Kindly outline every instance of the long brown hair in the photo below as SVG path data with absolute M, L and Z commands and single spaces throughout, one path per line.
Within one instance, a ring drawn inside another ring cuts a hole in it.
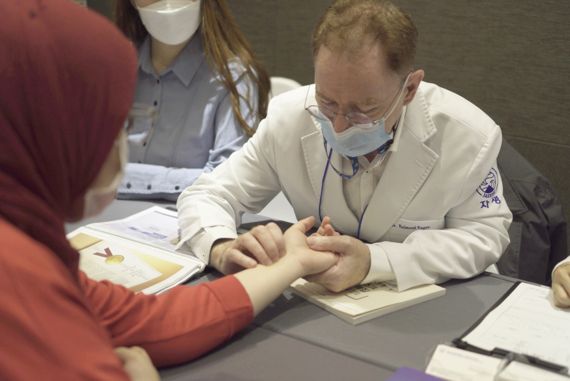
M 230 62 L 237 58 L 244 67 L 246 73 L 257 87 L 258 92 L 257 111 L 258 120 L 263 119 L 266 115 L 269 97 L 270 85 L 269 77 L 265 69 L 255 56 L 249 43 L 239 28 L 225 0 L 202 0 L 201 12 L 201 32 L 207 59 L 210 66 L 221 75 L 224 86 L 229 91 L 233 112 L 244 132 L 249 136 L 253 135 L 255 128 L 248 125 L 240 109 L 240 98 L 244 100 L 248 106 L 250 115 L 256 109 L 245 96 L 239 94 L 229 66 Z M 129 0 L 116 0 L 115 15 L 115 22 L 125 35 L 138 46 L 142 43 L 148 34 L 139 16 L 138 12 Z

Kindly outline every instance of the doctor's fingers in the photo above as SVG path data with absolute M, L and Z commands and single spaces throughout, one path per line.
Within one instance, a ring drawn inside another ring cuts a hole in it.
M 316 233 L 314 234 L 319 235 L 326 235 L 325 232 L 325 226 L 329 224 L 330 224 L 330 218 L 329 216 L 325 216 L 322 221 Z
M 337 232 L 331 224 L 328 224 L 324 226 L 325 234 L 323 235 L 330 236 L 339 236 L 340 234 L 341 233 Z
M 307 243 L 311 249 L 321 251 L 330 251 L 343 254 L 350 253 L 352 248 L 356 243 L 357 240 L 349 236 L 345 235 L 335 235 L 331 236 L 312 236 L 307 239 Z
M 264 247 L 258 239 L 253 233 L 259 227 L 255 227 L 249 232 L 242 235 L 238 237 L 237 242 L 237 249 L 244 253 L 248 254 L 254 259 L 258 262 L 264 265 L 271 265 L 273 262 L 266 252 Z
M 316 235 L 327 236 L 338 234 L 334 229 L 331 224 L 331 220 L 329 216 L 325 216 L 322 221 L 316 233 L 312 234 L 312 235 Z
M 256 267 L 257 261 L 246 254 L 235 248 L 229 248 L 224 254 L 223 262 L 221 271 L 225 274 L 235 273 L 244 269 Z
M 559 307 L 561 307 L 565 308 L 570 307 L 570 303 L 569 290 L 564 288 L 562 284 L 557 283 L 553 283 L 552 289 L 554 297 L 555 304 Z
M 324 272 L 304 277 L 307 281 L 312 282 L 319 284 L 324 287 L 328 290 L 334 292 L 340 292 L 344 290 L 349 287 L 348 282 L 341 277 L 341 273 L 334 268 L 337 266 L 333 266 Z
M 266 225 L 266 226 L 273 238 L 273 242 L 276 244 L 278 252 L 278 258 L 280 258 L 284 256 L 286 252 L 286 247 L 285 243 L 284 234 L 280 227 L 276 224 L 272 222 Z
M 253 236 L 262 247 L 265 253 L 270 259 L 271 263 L 277 261 L 285 252 L 285 245 L 282 231 L 275 223 L 270 223 L 264 226 L 257 226 L 250 231 Z
M 302 264 L 303 270 L 306 275 L 313 274 L 322 274 L 334 266 L 338 263 L 338 255 L 331 252 L 327 252 L 305 251 L 304 255 L 301 256 L 299 262 Z

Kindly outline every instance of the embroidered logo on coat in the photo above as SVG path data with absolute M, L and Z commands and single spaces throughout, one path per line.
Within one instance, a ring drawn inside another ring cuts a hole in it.
M 497 190 L 499 178 L 496 169 L 492 168 L 489 173 L 481 184 L 476 190 L 478 194 L 485 198 L 492 198 L 495 194 Z

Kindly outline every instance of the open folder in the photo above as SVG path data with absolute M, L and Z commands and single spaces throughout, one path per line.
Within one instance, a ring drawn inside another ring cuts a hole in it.
M 499 369 L 489 369 L 490 374 L 494 372 L 499 380 L 518 380 L 527 378 L 514 376 L 507 377 L 507 372 L 514 375 L 517 371 L 529 374 L 529 369 L 534 368 L 533 372 L 543 371 L 562 376 L 568 376 L 568 369 L 570 365 L 570 311 L 555 307 L 553 303 L 550 288 L 518 281 L 497 303 L 460 337 L 452 341 L 455 348 L 438 348 L 428 370 L 438 368 L 442 373 L 431 373 L 440 376 L 445 376 L 445 363 L 451 363 L 453 358 L 461 358 L 467 361 L 471 358 L 480 367 L 489 357 L 488 367 L 498 367 Z M 486 357 L 471 356 L 465 352 L 463 356 L 460 351 L 466 351 Z M 554 375 L 548 378 L 544 375 L 538 379 L 557 379 Z
M 68 239 L 73 247 L 81 253 L 79 267 L 93 280 L 107 280 L 124 286 L 136 292 L 143 292 L 148 294 L 159 293 L 185 281 L 195 274 L 202 272 L 206 264 L 196 258 L 187 247 L 178 247 L 178 233 L 177 212 L 154 206 L 124 219 L 87 225 L 68 234 Z

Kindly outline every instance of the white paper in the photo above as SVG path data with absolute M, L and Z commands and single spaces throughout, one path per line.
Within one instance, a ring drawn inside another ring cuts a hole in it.
M 425 372 L 431 375 L 453 381 L 494 381 L 494 377 L 501 366 L 503 360 L 493 357 L 487 356 L 445 345 L 438 345 Z
M 518 353 L 534 356 L 546 361 L 565 366 L 570 366 L 570 311 L 557 308 L 553 305 L 549 288 L 525 283 L 521 283 L 499 306 L 489 313 L 483 321 L 474 330 L 464 337 L 463 341 L 483 349 L 490 350 L 498 348 Z
M 141 212 L 133 215 L 127 218 L 120 220 L 102 223 L 92 224 L 92 228 L 122 237 L 127 237 L 133 240 L 141 242 L 170 251 L 175 251 L 186 254 L 193 254 L 188 250 L 184 250 L 184 248 L 176 249 L 179 239 L 179 230 L 176 212 L 171 211 L 158 207 L 153 207 Z
M 532 366 L 518 362 L 511 362 L 500 374 L 497 379 L 497 381 L 569 381 L 570 378 Z

